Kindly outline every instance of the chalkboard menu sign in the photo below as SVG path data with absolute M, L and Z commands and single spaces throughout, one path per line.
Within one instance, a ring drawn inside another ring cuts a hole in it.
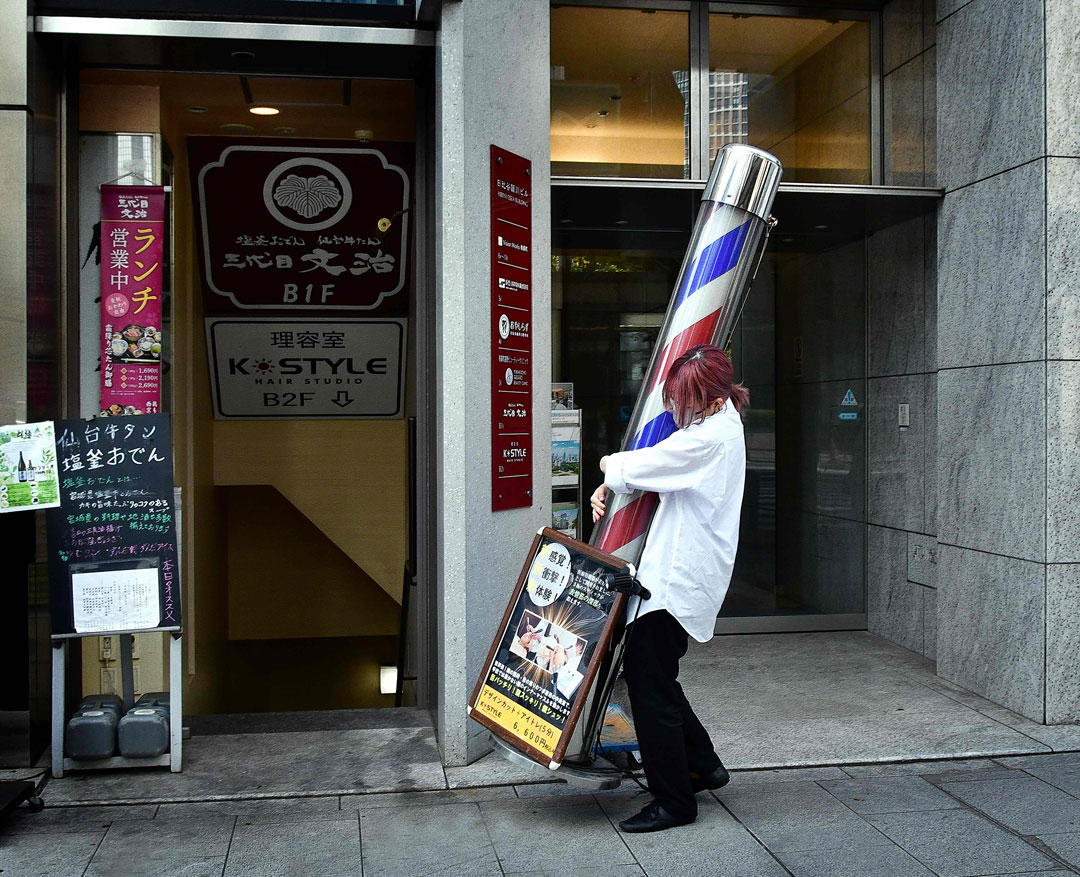
M 470 702 L 469 716 L 542 765 L 555 769 L 560 765 L 602 659 L 624 612 L 626 596 L 608 589 L 610 575 L 634 570 L 627 562 L 546 527 L 535 537 Z
M 140 415 L 56 422 L 56 454 L 59 472 L 60 506 L 47 512 L 53 636 L 181 629 L 181 612 L 173 486 L 171 434 L 168 414 Z

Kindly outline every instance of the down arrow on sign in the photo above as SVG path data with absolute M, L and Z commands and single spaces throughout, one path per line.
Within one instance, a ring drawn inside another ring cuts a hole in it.
M 334 404 L 343 407 L 353 403 L 355 400 L 351 398 L 346 390 L 340 390 L 336 397 L 331 400 Z

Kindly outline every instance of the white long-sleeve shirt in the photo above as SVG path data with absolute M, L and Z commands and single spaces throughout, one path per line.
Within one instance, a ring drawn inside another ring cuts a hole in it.
M 668 610 L 694 639 L 704 643 L 713 637 L 716 618 L 726 595 L 736 556 L 746 463 L 742 420 L 729 400 L 718 413 L 676 432 L 653 447 L 611 454 L 606 463 L 605 484 L 617 494 L 640 490 L 659 493 L 659 505 L 652 522 L 638 569 L 638 578 L 651 592 L 651 598 L 638 604 L 637 598 L 631 598 L 627 614 L 628 621 L 655 610 Z

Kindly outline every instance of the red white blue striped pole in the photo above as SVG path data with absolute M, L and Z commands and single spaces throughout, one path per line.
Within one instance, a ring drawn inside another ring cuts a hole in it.
M 710 343 L 725 347 L 739 317 L 766 242 L 771 222 L 770 212 L 782 172 L 781 162 L 767 152 L 742 144 L 730 144 L 720 149 L 704 194 L 692 238 L 633 413 L 620 450 L 631 450 L 654 445 L 677 430 L 672 416 L 663 408 L 662 389 L 668 370 L 677 358 L 697 344 Z M 606 515 L 595 525 L 590 542 L 593 546 L 637 564 L 658 502 L 657 494 L 636 492 L 625 495 L 608 495 Z

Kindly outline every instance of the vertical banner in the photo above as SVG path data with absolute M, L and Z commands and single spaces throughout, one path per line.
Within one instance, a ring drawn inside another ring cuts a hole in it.
M 622 561 L 546 527 L 534 540 L 499 629 L 469 703 L 469 716 L 538 762 L 554 769 L 561 764 L 589 691 L 617 626 L 621 623 L 626 596 L 607 588 L 608 576 L 634 568 Z
M 102 186 L 101 191 L 101 414 L 108 416 L 154 413 L 160 412 L 161 392 L 163 263 L 165 227 L 164 187 L 136 186 Z
M 491 360 L 492 406 L 492 511 L 532 506 L 532 462 L 531 221 L 531 161 L 492 145 L 490 153 L 491 173 Z

